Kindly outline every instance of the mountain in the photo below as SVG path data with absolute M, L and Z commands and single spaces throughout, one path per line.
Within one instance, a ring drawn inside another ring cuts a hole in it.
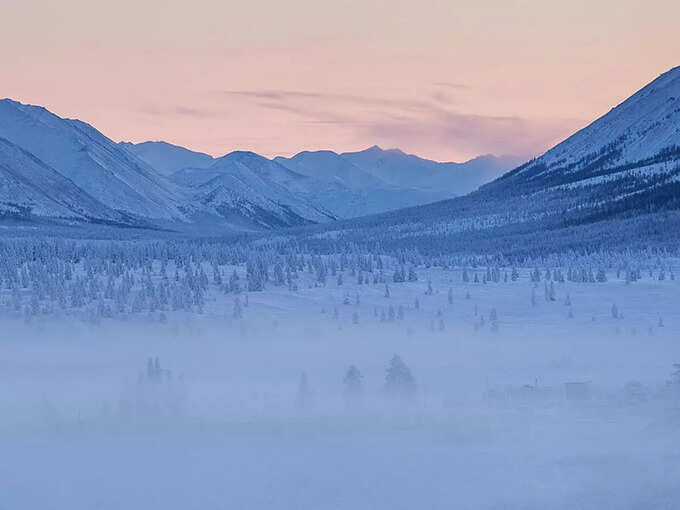
M 559 213 L 569 216 L 571 222 L 580 222 L 660 209 L 677 208 L 680 196 L 675 193 L 680 176 L 680 66 L 665 73 L 606 114 L 538 158 L 505 175 L 487 188 L 486 193 L 522 195 L 535 194 L 557 198 L 564 195 Z
M 277 157 L 273 160 L 308 179 L 301 181 L 296 191 L 307 200 L 330 211 L 339 218 L 349 218 L 378 213 L 435 201 L 449 195 L 444 195 L 399 187 L 391 185 L 357 167 L 337 153 L 330 151 L 304 151 L 291 158 Z
M 236 151 L 227 157 L 232 161 L 238 153 L 241 169 L 248 167 L 263 178 L 285 188 L 296 198 L 296 202 L 306 202 L 315 209 L 324 211 L 322 220 L 310 215 L 310 221 L 327 221 L 328 217 L 351 218 L 425 204 L 467 193 L 512 167 L 516 159 L 505 157 L 483 156 L 465 163 L 440 163 L 405 154 L 397 150 L 384 151 L 376 146 L 361 152 L 341 154 L 330 151 L 304 151 L 290 158 L 280 156 L 270 160 L 254 153 Z M 208 155 L 164 142 L 145 142 L 138 144 L 120 142 L 126 150 L 181 186 L 196 187 L 199 181 L 208 181 L 218 175 L 228 174 L 224 168 L 216 173 L 214 168 L 204 174 L 198 169 L 211 169 L 217 160 Z M 240 185 L 232 189 L 228 197 L 220 194 L 225 203 L 235 203 L 237 189 L 246 192 Z M 284 220 L 280 211 L 272 213 L 281 220 L 283 225 L 300 223 L 299 219 Z M 251 185 L 247 191 L 248 200 L 252 202 L 256 191 Z M 206 200 L 204 196 L 201 202 L 211 208 L 214 200 Z M 282 195 L 279 189 L 275 200 L 280 200 Z M 261 222 L 267 224 L 271 222 L 272 216 Z M 230 209 L 229 217 L 234 218 L 234 210 Z M 271 196 L 270 189 L 262 198 Z M 246 216 L 250 217 L 252 212 L 248 211 Z
M 434 202 L 466 193 L 491 180 L 512 167 L 516 159 L 486 156 L 464 163 L 440 163 L 405 154 L 397 149 L 385 150 L 375 146 L 361 152 L 338 154 L 331 151 L 302 152 L 291 158 L 276 157 L 275 161 L 300 174 L 310 177 L 314 181 L 307 181 L 312 185 L 305 195 L 307 199 L 331 211 L 340 218 L 349 218 L 378 213 Z
M 374 188 L 383 188 L 389 186 L 386 182 L 364 171 L 333 151 L 324 150 L 320 151 L 303 151 L 291 158 L 277 157 L 273 160 L 300 174 L 327 182 L 337 182 L 349 189 Z
M 274 228 L 329 221 L 335 219 L 332 213 L 311 204 L 299 196 L 299 191 L 305 188 L 303 182 L 309 179 L 275 162 L 251 152 L 236 151 L 215 160 L 209 168 L 185 168 L 170 176 L 174 182 L 191 190 L 193 197 L 192 201 L 228 221 L 247 226 L 256 226 L 266 228 Z
M 70 181 L 35 157 L 16 145 L 0 137 L 0 218 L 53 218 L 66 220 L 91 221 L 100 223 L 125 224 L 127 219 L 117 212 L 109 208 L 86 193 Z
M 588 249 L 615 243 L 642 244 L 676 238 L 680 227 L 680 67 L 670 70 L 585 128 L 540 156 L 460 197 L 353 219 L 361 213 L 387 211 L 414 200 L 430 200 L 438 193 L 453 194 L 474 188 L 501 168 L 509 159 L 484 156 L 465 163 L 438 163 L 400 152 L 372 147 L 364 151 L 340 154 L 327 151 L 302 153 L 294 157 L 271 160 L 250 152 L 233 152 L 203 167 L 182 168 L 166 179 L 138 157 L 128 145 L 118 145 L 84 122 L 59 118 L 44 109 L 6 100 L 0 101 L 0 135 L 3 139 L 0 181 L 0 211 L 7 215 L 21 214 L 133 225 L 143 222 L 184 222 L 192 229 L 204 223 L 247 229 L 297 228 L 290 233 L 302 236 L 319 248 L 340 236 L 346 242 L 443 253 L 461 251 L 526 256 L 567 249 Z
M 203 227 L 226 231 L 276 228 L 332 220 L 333 214 L 305 200 L 299 192 L 299 182 L 309 179 L 254 153 L 236 152 L 218 159 L 168 144 L 155 142 L 143 144 L 115 143 L 91 126 L 81 121 L 60 118 L 42 107 L 26 105 L 5 98 L 0 103 L 0 136 L 3 140 L 2 171 L 0 178 L 0 215 L 33 219 L 42 218 L 185 230 Z M 189 163 L 199 165 L 172 173 L 172 180 L 160 174 L 153 166 L 165 173 Z
M 646 246 L 675 239 L 680 225 L 680 66 L 664 74 L 606 114 L 539 157 L 520 166 L 465 196 L 430 204 L 311 229 L 309 235 L 317 244 L 328 238 L 331 230 L 342 232 L 343 239 L 358 244 L 375 243 L 438 253 L 462 251 L 496 252 L 508 255 L 526 256 L 571 249 L 588 249 L 615 244 Z M 373 148 L 352 158 L 365 169 L 370 167 L 365 161 L 383 161 L 402 156 L 395 152 L 387 158 L 380 155 L 387 151 Z M 382 171 L 385 163 L 373 165 Z M 404 167 L 401 178 L 410 171 Z
M 426 190 L 439 193 L 443 199 L 463 195 L 494 179 L 525 160 L 510 156 L 497 157 L 491 155 L 481 156 L 463 163 L 447 162 L 442 163 L 425 159 L 405 153 L 398 149 L 383 150 L 378 145 L 362 151 L 343 153 L 342 157 L 367 173 L 393 186 Z
M 131 218 L 173 220 L 184 220 L 184 215 L 180 208 L 183 198 L 180 190 L 159 175 L 149 166 L 89 125 L 81 121 L 61 118 L 41 107 L 22 104 L 8 99 L 0 100 L 0 136 L 28 152 L 72 182 L 78 187 L 99 202 Z
M 120 145 L 153 168 L 162 175 L 168 176 L 184 168 L 206 168 L 213 164 L 214 158 L 208 154 L 192 151 L 188 149 L 162 141 L 149 141 L 140 143 L 120 142 Z

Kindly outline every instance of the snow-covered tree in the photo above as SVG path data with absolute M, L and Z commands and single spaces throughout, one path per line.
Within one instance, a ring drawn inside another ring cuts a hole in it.
M 389 363 L 386 373 L 385 389 L 388 395 L 402 398 L 414 396 L 416 388 L 415 381 L 410 370 L 398 355 L 394 355 Z

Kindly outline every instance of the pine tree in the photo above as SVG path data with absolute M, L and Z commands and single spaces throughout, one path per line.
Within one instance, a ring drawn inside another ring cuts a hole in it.
M 242 308 L 239 296 L 237 296 L 234 302 L 233 312 L 232 315 L 234 319 L 241 319 L 242 317 Z
M 433 293 L 433 289 L 432 285 L 431 280 L 428 280 L 428 285 L 427 289 L 425 293 L 427 295 L 432 295 Z
M 348 369 L 344 377 L 343 381 L 345 389 L 345 396 L 351 398 L 359 396 L 363 393 L 363 376 L 355 365 L 351 365 Z
M 489 320 L 491 327 L 492 331 L 496 332 L 498 329 L 498 316 L 496 308 L 492 308 L 489 315 Z
M 409 268 L 408 277 L 408 281 L 410 282 L 414 282 L 418 280 L 418 277 L 413 267 L 411 267 Z
M 389 364 L 386 373 L 386 379 L 385 388 L 388 395 L 401 398 L 410 397 L 414 396 L 416 387 L 414 379 L 410 370 L 398 355 L 394 355 Z

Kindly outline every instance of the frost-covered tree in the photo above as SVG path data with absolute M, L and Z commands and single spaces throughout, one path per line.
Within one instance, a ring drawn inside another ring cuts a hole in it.
M 416 388 L 415 381 L 410 370 L 398 355 L 394 355 L 389 363 L 386 373 L 385 389 L 388 395 L 401 398 L 414 396 Z
M 356 366 L 351 365 L 348 369 L 343 379 L 345 397 L 355 397 L 360 396 L 363 392 L 363 376 Z
M 408 277 L 408 281 L 410 282 L 414 282 L 418 280 L 418 277 L 413 267 L 411 267 L 409 268 Z
M 232 316 L 234 319 L 238 319 L 242 318 L 242 313 L 243 315 L 242 308 L 240 298 L 238 295 L 234 301 Z
M 492 308 L 489 315 L 489 320 L 491 328 L 494 332 L 498 330 L 498 316 L 496 308 Z

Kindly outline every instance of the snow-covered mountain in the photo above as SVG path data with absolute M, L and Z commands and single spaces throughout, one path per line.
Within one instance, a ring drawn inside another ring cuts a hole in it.
M 491 180 L 518 163 L 517 158 L 485 156 L 463 163 L 440 163 L 405 154 L 397 150 L 384 151 L 376 146 L 357 153 L 338 154 L 332 151 L 304 151 L 290 158 L 277 156 L 272 160 L 247 152 L 234 152 L 240 155 L 239 165 L 250 168 L 253 172 L 285 188 L 298 199 L 337 218 L 351 218 L 425 204 L 464 194 Z M 210 168 L 217 160 L 208 155 L 163 142 L 148 142 L 133 144 L 124 142 L 120 145 L 153 167 L 161 174 L 171 176 L 172 180 L 182 185 L 195 186 L 197 182 L 216 175 L 210 172 L 202 173 L 195 170 Z M 255 194 L 252 188 L 247 195 L 251 197 Z M 234 155 L 228 155 L 233 161 Z
M 335 219 L 331 213 L 306 201 L 299 193 L 289 191 L 308 178 L 252 153 L 233 153 L 217 160 L 205 155 L 162 143 L 134 145 L 114 142 L 86 123 L 58 117 L 42 107 L 26 105 L 5 98 L 0 103 L 0 136 L 3 140 L 0 199 L 0 214 L 29 218 L 44 217 L 102 223 L 118 223 L 130 226 L 154 226 L 183 229 L 201 223 L 228 230 L 274 228 Z M 172 180 L 161 174 L 188 163 L 199 165 L 176 173 Z
M 202 210 L 208 210 L 231 222 L 247 225 L 249 223 L 266 228 L 274 228 L 328 221 L 335 219 L 332 213 L 301 198 L 299 194 L 308 178 L 292 171 L 275 162 L 251 152 L 236 151 L 217 159 L 209 168 L 186 168 L 172 175 L 172 180 L 179 185 L 191 190 L 193 194 L 192 202 L 200 205 Z
M 491 181 L 522 162 L 522 158 L 508 156 L 498 157 L 490 155 L 482 156 L 463 163 L 449 162 L 438 162 L 421 158 L 417 156 L 405 153 L 398 149 L 383 150 L 379 146 L 374 146 L 359 152 L 342 153 L 341 157 L 367 173 L 393 186 L 431 191 L 439 194 L 441 198 L 449 198 L 466 194 Z
M 580 241 L 598 242 L 604 230 L 621 229 L 622 222 L 604 224 L 604 220 L 636 221 L 655 213 L 680 210 L 680 67 L 664 74 L 599 119 L 539 157 L 524 164 L 464 196 L 425 205 L 400 208 L 474 190 L 512 160 L 485 156 L 463 163 L 437 163 L 395 150 L 385 150 L 375 147 L 359 152 L 340 154 L 328 151 L 304 152 L 292 158 L 269 159 L 251 152 L 233 152 L 217 159 L 165 144 L 135 146 L 116 144 L 84 122 L 59 118 L 41 107 L 28 106 L 8 100 L 0 101 L 0 135 L 2 139 L 0 206 L 9 215 L 31 210 L 32 215 L 132 224 L 143 221 L 222 224 L 245 229 L 263 229 L 329 223 L 337 217 L 345 221 L 311 228 L 314 233 L 342 230 L 346 240 L 399 243 L 420 247 L 445 245 L 467 246 L 504 242 L 524 251 L 546 241 L 546 236 L 560 236 L 560 242 L 573 243 L 574 229 L 599 224 L 598 236 L 580 233 Z M 154 167 L 168 173 L 173 167 L 171 154 L 179 154 L 177 166 L 197 160 L 198 166 L 182 168 L 166 179 Z M 648 221 L 644 226 L 657 232 L 656 219 Z M 357 219 L 353 217 L 371 213 L 383 213 Z
M 214 158 L 208 154 L 192 151 L 188 149 L 162 141 L 149 141 L 140 143 L 120 142 L 120 145 L 151 166 L 162 175 L 168 176 L 184 168 L 206 168 L 214 163 Z
M 417 245 L 421 250 L 490 249 L 508 253 L 539 253 L 547 249 L 572 248 L 603 243 L 618 239 L 644 243 L 647 236 L 663 236 L 668 214 L 680 210 L 680 66 L 665 73 L 605 115 L 545 153 L 465 196 L 432 204 L 354 220 L 326 227 L 322 230 L 342 230 L 344 238 L 359 243 L 364 241 L 397 243 L 401 246 Z M 374 147 L 371 153 L 380 154 Z
M 374 188 L 388 187 L 386 182 L 366 172 L 353 164 L 348 160 L 335 152 L 327 150 L 320 151 L 304 151 L 299 153 L 291 158 L 279 157 L 274 158 L 275 161 L 300 174 L 327 182 L 337 182 L 349 189 Z
M 517 159 L 486 156 L 464 163 L 440 163 L 405 154 L 397 149 L 385 150 L 375 146 L 361 152 L 338 154 L 331 151 L 302 152 L 291 158 L 276 157 L 276 161 L 296 172 L 310 177 L 315 185 L 308 190 L 307 198 L 334 212 L 338 217 L 349 218 L 395 210 L 402 208 L 425 204 L 465 194 L 496 177 L 517 163 Z
M 273 160 L 297 173 L 307 177 L 306 181 L 301 181 L 296 191 L 313 203 L 331 211 L 339 218 L 349 218 L 378 213 L 431 202 L 452 196 L 451 192 L 433 192 L 392 185 L 355 166 L 341 155 L 331 151 L 304 151 L 291 158 L 277 157 Z
M 524 165 L 505 177 L 506 181 L 525 181 L 532 185 L 552 186 L 556 185 L 585 186 L 631 177 L 639 179 L 672 171 L 668 163 L 677 160 L 677 152 L 680 145 L 680 66 L 665 73 L 606 114 L 547 152 L 539 158 Z
M 76 186 L 74 183 L 21 148 L 5 139 L 0 137 L 0 218 L 55 218 L 67 220 L 90 221 L 105 223 L 126 223 L 128 219 L 119 213 L 101 203 Z
M 81 121 L 61 118 L 41 107 L 22 104 L 8 99 L 0 100 L 0 136 L 30 153 L 62 175 L 99 202 L 128 216 L 148 219 L 183 220 L 184 216 L 180 208 L 183 201 L 182 193 L 171 183 L 160 176 L 150 167 L 92 127 Z
M 488 186 L 487 192 L 499 194 L 511 193 L 534 194 L 540 197 L 564 195 L 559 213 L 586 218 L 601 218 L 624 213 L 630 214 L 641 209 L 649 211 L 666 207 L 680 200 L 677 189 L 680 178 L 680 66 L 665 73 L 606 114 L 538 158 L 525 164 Z

